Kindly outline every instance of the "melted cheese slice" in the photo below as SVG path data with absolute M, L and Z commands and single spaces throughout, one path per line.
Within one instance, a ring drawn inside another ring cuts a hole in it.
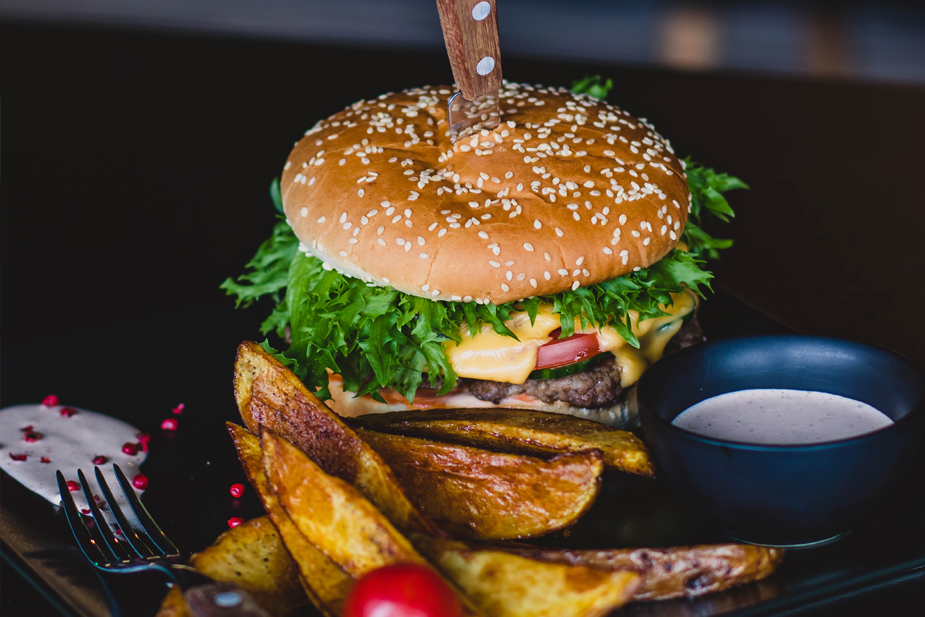
M 532 325 L 526 312 L 518 313 L 504 324 L 518 337 L 519 341 L 497 333 L 487 324 L 482 325 L 480 331 L 473 335 L 466 324 L 461 327 L 462 341 L 458 344 L 452 341 L 445 343 L 445 351 L 457 374 L 462 377 L 518 384 L 524 383 L 535 368 L 538 348 L 551 340 L 550 333 L 560 327 L 559 315 L 552 312 L 552 304 L 542 304 Z M 696 308 L 698 300 L 692 292 L 687 291 L 673 296 L 673 305 L 660 307 L 668 315 L 640 321 L 637 311 L 629 311 L 631 329 L 640 341 L 640 349 L 633 348 L 611 327 L 582 329 L 580 320 L 576 318 L 575 332 L 596 333 L 600 350 L 613 353 L 621 370 L 621 386 L 626 387 L 636 382 L 649 365 L 660 358 L 668 341 L 680 330 L 684 317 Z

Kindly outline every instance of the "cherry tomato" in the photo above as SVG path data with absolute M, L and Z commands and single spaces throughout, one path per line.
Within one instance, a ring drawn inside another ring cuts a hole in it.
M 586 360 L 600 353 L 597 337 L 594 333 L 583 334 L 577 333 L 565 338 L 558 338 L 561 333 L 560 328 L 551 333 L 553 340 L 538 348 L 535 370 L 564 366 Z
M 369 573 L 360 579 L 348 594 L 343 611 L 343 617 L 463 617 L 463 612 L 454 592 L 446 582 L 430 569 L 421 565 L 408 563 L 385 566 Z

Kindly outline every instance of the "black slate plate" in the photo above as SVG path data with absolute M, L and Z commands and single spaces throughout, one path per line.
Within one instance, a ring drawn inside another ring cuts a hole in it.
M 251 490 L 239 501 L 228 494 L 230 484 L 245 481 L 222 423 L 239 420 L 232 396 L 231 377 L 235 346 L 242 340 L 256 337 L 262 310 L 234 311 L 227 305 L 173 319 L 135 325 L 56 341 L 41 347 L 5 349 L 1 365 L 3 406 L 36 401 L 53 392 L 65 403 L 101 411 L 123 419 L 152 434 L 151 453 L 142 470 L 151 480 L 143 500 L 158 522 L 182 549 L 196 552 L 212 542 L 233 515 L 249 518 L 263 513 Z M 769 579 L 694 600 L 643 603 L 627 606 L 617 614 L 654 616 L 767 615 L 856 594 L 888 584 L 925 577 L 925 493 L 919 479 L 925 471 L 925 457 L 920 455 L 910 471 L 877 511 L 845 539 L 832 545 L 788 554 L 781 569 Z M 3 555 L 68 615 L 117 615 L 153 615 L 165 589 L 157 575 L 107 578 L 113 597 L 107 599 L 99 578 L 75 551 L 63 514 L 3 474 Z M 547 544 L 581 547 L 663 546 L 726 541 L 715 527 L 684 503 L 666 483 L 610 472 L 598 502 L 567 538 L 557 537 L 544 540 Z M 720 291 L 704 305 L 700 319 L 709 338 L 788 331 L 783 326 L 728 294 Z M 164 434 L 158 426 L 180 402 L 186 403 L 177 434 Z

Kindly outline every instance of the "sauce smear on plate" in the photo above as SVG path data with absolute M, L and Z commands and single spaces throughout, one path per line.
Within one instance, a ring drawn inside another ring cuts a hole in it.
M 817 443 L 842 439 L 869 433 L 892 424 L 892 420 L 880 411 L 863 402 L 824 392 L 777 389 L 753 389 L 726 393 L 707 399 L 690 407 L 675 418 L 671 424 L 706 437 L 747 443 L 788 445 Z

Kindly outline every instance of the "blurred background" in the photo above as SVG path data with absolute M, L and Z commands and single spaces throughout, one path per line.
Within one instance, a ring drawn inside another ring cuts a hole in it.
M 925 3 L 899 0 L 718 1 L 624 0 L 498 0 L 502 51 L 516 56 L 616 62 L 698 70 L 720 69 L 912 83 L 925 83 Z M 433 0 L 1 0 L 0 17 L 17 20 L 100 25 L 193 32 L 404 49 L 443 49 L 443 43 Z

